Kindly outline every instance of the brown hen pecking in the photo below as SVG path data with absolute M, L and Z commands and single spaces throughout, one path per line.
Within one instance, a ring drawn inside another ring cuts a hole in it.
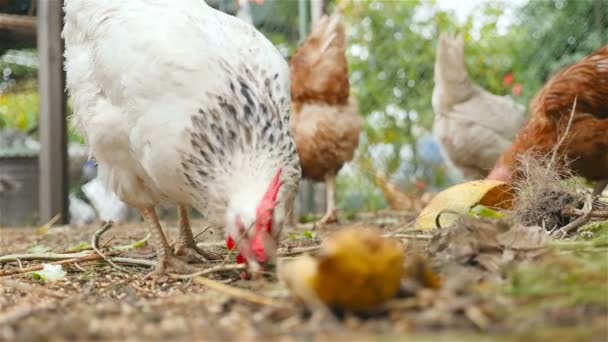
M 328 223 L 337 221 L 335 202 L 335 177 L 344 164 L 351 160 L 358 145 L 362 122 L 355 99 L 350 95 L 347 63 L 345 53 L 345 35 L 341 15 L 335 14 L 330 17 L 324 16 L 291 59 L 291 83 L 292 113 L 290 125 L 295 139 L 304 178 L 316 181 L 325 181 L 327 188 L 327 210 L 320 223 Z
M 511 146 L 501 157 L 488 178 L 509 181 L 520 176 L 518 169 L 519 157 L 526 152 L 532 152 L 549 155 L 557 145 L 557 154 L 561 162 L 568 161 L 573 171 L 590 180 L 598 181 L 594 194 L 599 194 L 606 185 L 608 178 L 608 46 L 605 46 L 580 61 L 560 71 L 549 80 L 532 101 L 530 106 L 531 118 L 520 132 Z

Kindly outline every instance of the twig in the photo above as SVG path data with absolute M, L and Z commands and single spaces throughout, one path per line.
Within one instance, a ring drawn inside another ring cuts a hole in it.
M 175 279 L 191 279 L 195 277 L 202 276 L 225 271 L 242 270 L 246 269 L 246 265 L 242 264 L 229 264 L 225 265 L 221 264 L 221 265 L 216 266 L 197 272 L 190 274 L 183 275 L 177 274 L 171 274 L 171 277 Z
M 580 209 L 568 208 L 570 209 L 566 209 L 562 210 L 562 215 L 569 216 L 581 216 L 585 215 L 585 211 Z M 591 212 L 590 216 L 594 218 L 608 218 L 608 211 L 595 211 Z
M 200 232 L 196 234 L 193 238 L 195 239 L 199 237 L 199 236 L 203 234 L 211 228 L 213 227 L 210 225 L 209 225 Z
M 73 265 L 81 271 L 86 273 L 86 270 L 77 263 L 73 263 L 75 264 Z
M 278 253 L 277 256 L 282 257 L 291 256 L 301 254 L 318 251 L 320 248 L 320 246 L 311 246 L 307 247 L 293 248 Z
M 217 291 L 222 292 L 232 297 L 242 299 L 252 303 L 269 306 L 277 308 L 281 308 L 285 307 L 285 305 L 276 300 L 269 297 L 259 295 L 247 290 L 230 286 L 214 280 L 204 277 L 198 276 L 193 278 L 194 282 L 199 285 L 206 286 Z
M 148 241 L 151 236 L 149 233 L 145 238 L 142 239 L 131 244 L 126 245 L 116 246 L 112 247 L 112 249 L 123 251 L 128 250 L 134 249 L 138 246 L 142 245 Z
M 80 262 L 93 261 L 103 259 L 99 255 L 93 253 L 77 258 L 63 259 L 52 264 L 57 265 L 63 265 L 75 263 Z M 27 267 L 20 270 L 10 270 L 0 273 L 0 277 L 10 276 L 12 275 L 26 273 L 43 269 L 43 265 L 34 265 L 36 266 Z M 47 259 L 30 259 L 33 260 L 49 260 Z M 52 260 L 57 260 L 56 258 Z
M 125 272 L 130 273 L 130 270 L 128 270 L 115 264 L 112 260 L 101 252 L 97 246 L 100 238 L 103 233 L 104 233 L 112 227 L 113 223 L 112 221 L 108 221 L 103 224 L 101 228 L 93 234 L 91 241 L 91 245 L 94 251 L 107 262 L 113 267 L 118 270 Z
M 16 254 L 8 255 L 0 257 L 0 263 L 5 263 L 13 261 L 22 260 L 29 260 L 27 261 L 36 260 L 60 260 L 71 259 L 88 256 L 91 253 L 87 252 L 79 252 L 77 253 L 48 253 Z
M 111 259 L 113 262 L 130 265 L 141 266 L 148 266 L 152 267 L 156 266 L 157 263 L 155 261 L 143 259 L 130 258 L 122 257 L 112 257 Z
M 213 227 L 210 225 L 205 228 L 200 232 L 193 236 L 193 238 L 194 240 L 207 231 L 211 228 Z M 169 242 L 169 245 L 172 249 L 177 241 L 177 240 L 173 240 Z
M 60 212 L 53 217 L 45 224 L 41 227 L 51 227 L 57 222 L 58 222 L 61 217 L 61 216 Z
M 226 245 L 226 243 L 221 241 L 216 241 L 218 242 L 201 242 L 197 243 L 197 247 L 204 249 L 204 248 L 213 247 L 225 247 Z
M 390 233 L 388 234 L 384 234 L 383 237 L 391 238 L 404 239 L 413 239 L 424 240 L 428 240 L 432 239 L 432 235 L 430 234 L 412 234 L 394 233 Z
M 551 169 L 555 160 L 556 159 L 558 150 L 561 145 L 565 140 L 568 134 L 571 127 L 577 102 L 577 97 L 575 97 L 573 103 L 572 109 L 570 115 L 564 134 L 563 134 L 558 142 L 555 146 L 553 150 L 551 158 L 548 165 L 547 164 L 547 169 L 545 175 L 548 175 L 549 170 Z
M 552 235 L 557 235 L 557 233 L 562 233 L 561 238 L 567 236 L 570 232 L 575 231 L 582 226 L 589 222 L 592 216 L 593 210 L 593 206 L 594 198 L 591 194 L 587 194 L 585 203 L 583 209 L 584 214 L 568 224 L 562 228 L 554 232 Z

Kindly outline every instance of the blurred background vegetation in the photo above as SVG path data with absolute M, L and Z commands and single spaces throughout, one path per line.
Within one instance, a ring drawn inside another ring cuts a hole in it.
M 510 95 L 526 106 L 531 98 L 553 72 L 598 48 L 608 41 L 608 3 L 604 0 L 538 0 L 498 1 L 466 0 L 461 2 L 448 0 L 358 1 L 325 0 L 325 9 L 330 13 L 339 4 L 345 17 L 349 42 L 348 54 L 352 92 L 357 96 L 362 114 L 365 118 L 365 128 L 356 160 L 344 169 L 339 180 L 339 206 L 348 211 L 377 209 L 385 206 L 382 197 L 374 184 L 373 170 L 382 169 L 407 192 L 414 189 L 416 184 L 423 184 L 430 190 L 442 189 L 460 177 L 444 164 L 436 144 L 430 133 L 433 120 L 431 101 L 435 47 L 439 32 L 463 33 L 466 43 L 466 61 L 471 79 L 495 94 Z M 10 128 L 33 133 L 38 123 L 37 67 L 36 50 L 0 36 L 0 128 Z M 258 0 L 250 3 L 250 15 L 254 25 L 275 43 L 287 59 L 293 53 L 310 17 L 310 0 L 305 0 L 305 7 L 295 0 Z M 0 13 L 34 15 L 30 0 L 0 0 Z M 207 0 L 211 5 L 231 14 L 237 14 L 237 0 Z M 82 140 L 71 130 L 70 141 Z M 464 12 L 459 7 L 469 7 Z

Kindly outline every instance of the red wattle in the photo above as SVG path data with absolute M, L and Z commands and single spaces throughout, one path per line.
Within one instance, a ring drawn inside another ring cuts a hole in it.
M 226 240 L 227 249 L 229 250 L 233 250 L 235 246 L 235 245 L 234 241 L 231 236 L 228 236 Z
M 261 234 L 256 234 L 252 240 L 251 243 L 251 248 L 256 258 L 256 259 L 259 263 L 263 263 L 267 262 L 267 256 L 265 251 L 265 247 Z

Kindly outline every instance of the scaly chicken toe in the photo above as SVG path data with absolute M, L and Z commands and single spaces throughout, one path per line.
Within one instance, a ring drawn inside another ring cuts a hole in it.
M 179 273 L 192 273 L 198 270 L 194 267 L 189 265 L 184 261 L 176 257 L 170 247 L 163 232 L 157 216 L 154 207 L 142 207 L 140 211 L 144 221 L 150 231 L 151 239 L 153 245 L 157 256 L 157 264 L 154 270 L 143 278 L 146 279 L 159 276 L 172 272 Z
M 211 252 L 207 252 L 197 247 L 191 228 L 189 218 L 189 209 L 185 206 L 179 206 L 178 210 L 179 228 L 180 230 L 178 239 L 175 244 L 174 249 L 174 254 L 177 256 L 185 256 L 189 262 L 205 262 L 209 260 L 217 260 L 221 259 L 221 256 Z
M 202 270 L 189 264 L 185 261 L 179 258 L 172 254 L 167 254 L 162 257 L 158 257 L 156 268 L 145 276 L 144 279 L 148 279 L 163 276 L 170 273 L 175 273 L 184 274 L 193 273 Z

